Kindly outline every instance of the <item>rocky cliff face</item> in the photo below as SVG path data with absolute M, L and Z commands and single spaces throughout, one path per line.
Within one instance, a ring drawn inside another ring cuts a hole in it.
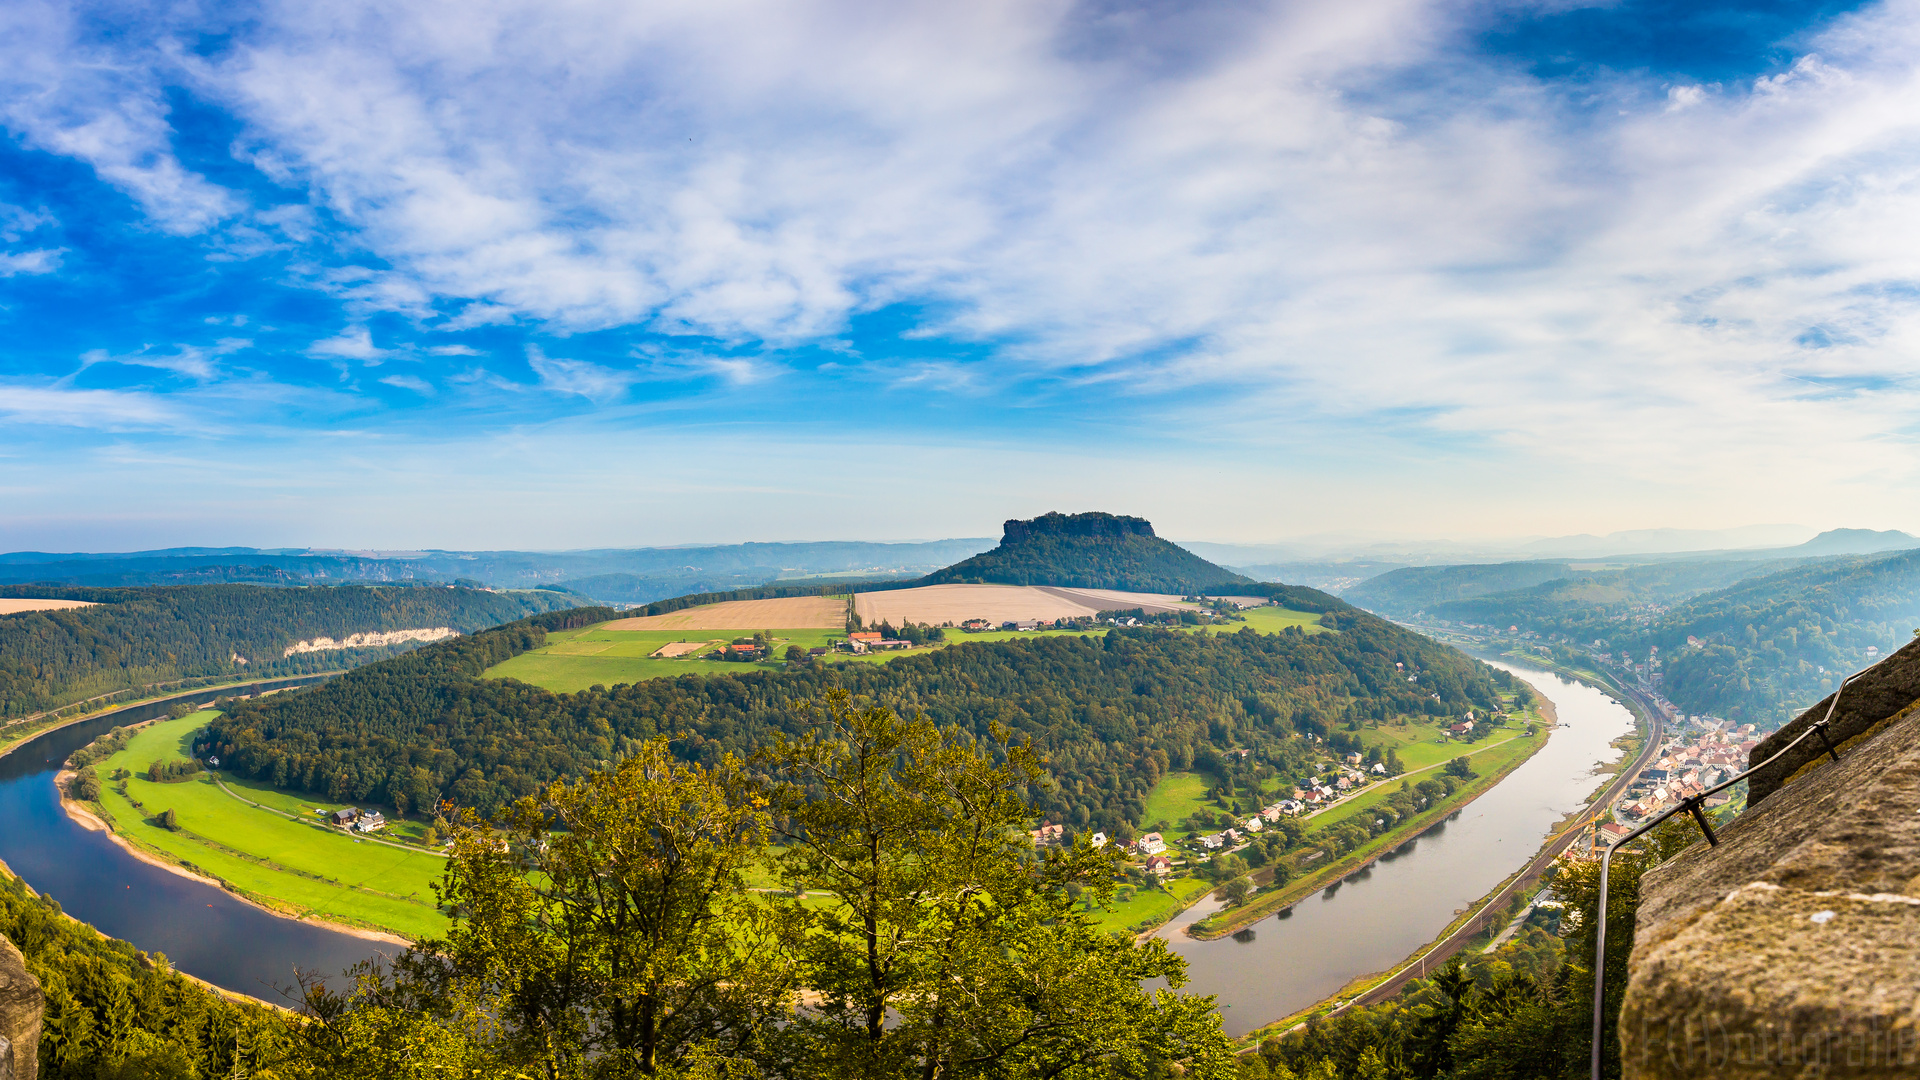
M 1911 1077 L 1920 1074 L 1920 645 L 1917 641 L 1846 690 L 1835 716 L 1840 760 L 1826 758 L 1816 737 L 1801 746 L 1814 748 L 1773 770 L 1752 788 L 1761 801 L 1723 832 L 1717 848 L 1700 842 L 1644 876 L 1627 988 L 1619 1026 L 1625 1080 L 1769 1077 Z M 1753 764 L 1763 760 L 1827 710 L 1825 701 L 1753 751 Z
M 1004 522 L 1002 545 L 1012 545 L 1040 536 L 1096 538 L 1115 538 L 1127 536 L 1154 537 L 1153 527 L 1147 519 L 1096 512 L 1067 515 L 1056 511 L 1028 520 L 1013 519 Z
M 0 1080 L 36 1080 L 38 1050 L 44 1005 L 41 988 L 36 978 L 28 971 L 22 953 L 5 937 L 0 935 Z

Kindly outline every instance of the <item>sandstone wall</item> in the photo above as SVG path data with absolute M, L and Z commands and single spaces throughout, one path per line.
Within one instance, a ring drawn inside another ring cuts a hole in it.
M 6 1047 L 0 1050 L 0 1080 L 36 1080 L 38 1050 L 44 1004 L 41 988 L 37 980 L 27 969 L 22 954 L 5 936 L 0 936 L 0 1043 Z
M 1859 700 L 1852 741 L 1838 761 L 1807 760 L 1722 834 L 1718 848 L 1699 843 L 1645 875 L 1619 1032 L 1627 1080 L 1771 1077 L 1912 1077 L 1920 1074 L 1920 712 L 1906 707 L 1920 696 L 1920 657 L 1904 655 Z

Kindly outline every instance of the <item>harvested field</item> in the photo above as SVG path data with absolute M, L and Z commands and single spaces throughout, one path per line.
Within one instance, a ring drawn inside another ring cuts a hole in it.
M 622 631 L 659 630 L 758 630 L 772 628 L 798 628 L 835 629 L 845 627 L 845 597 L 827 596 L 732 601 L 681 610 L 661 615 L 614 620 L 600 625 L 600 629 Z
M 24 612 L 67 609 L 88 606 L 94 606 L 92 602 L 58 599 L 12 598 L 0 598 L 0 615 L 5 615 Z
M 1193 608 L 1180 603 L 1180 597 L 1112 591 L 999 585 L 949 584 L 902 590 L 859 594 L 856 598 L 856 610 L 866 624 L 910 622 L 937 625 L 978 618 L 996 622 L 1091 617 L 1103 610 L 1140 608 L 1149 613 Z
M 665 658 L 672 658 L 697 653 L 719 643 L 710 639 L 709 641 L 688 641 L 668 643 L 649 655 L 654 657 Z

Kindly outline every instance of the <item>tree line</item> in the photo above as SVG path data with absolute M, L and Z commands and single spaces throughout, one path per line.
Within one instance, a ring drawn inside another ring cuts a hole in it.
M 807 704 L 838 687 L 864 702 L 911 704 L 941 724 L 982 736 L 997 722 L 1029 741 L 1048 761 L 1050 779 L 1027 793 L 1036 812 L 1052 822 L 1113 833 L 1141 818 L 1147 793 L 1165 772 L 1192 768 L 1217 749 L 1275 747 L 1301 734 L 1321 735 L 1399 716 L 1492 709 L 1510 678 L 1438 643 L 1353 610 L 1332 619 L 1340 632 L 1201 635 L 1149 629 L 995 642 L 966 642 L 881 664 L 794 664 L 781 671 L 686 675 L 563 695 L 512 680 L 481 679 L 485 667 L 544 642 L 543 616 L 366 666 L 313 688 L 232 704 L 204 730 L 196 749 L 242 775 L 336 799 L 422 808 L 444 799 L 489 814 L 557 779 L 608 767 L 651 738 L 669 735 L 685 760 L 711 763 L 727 753 L 749 756 L 776 734 L 794 732 Z M 1409 683 L 1395 663 L 1422 671 L 1420 683 Z
M 394 655 L 412 645 L 282 655 L 294 643 L 323 636 L 341 640 L 352 634 L 448 626 L 463 633 L 498 625 L 530 614 L 572 607 L 576 599 L 549 592 L 500 593 L 442 586 L 350 586 L 270 588 L 245 584 L 144 588 L 13 586 L 0 588 L 0 595 L 88 601 L 95 606 L 0 616 L 0 718 L 25 715 L 132 688 L 187 679 L 241 675 L 273 677 L 322 671 Z

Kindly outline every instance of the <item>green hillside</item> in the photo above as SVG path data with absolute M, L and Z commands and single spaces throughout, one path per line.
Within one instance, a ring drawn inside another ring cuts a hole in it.
M 0 615 L 0 718 L 20 716 L 142 686 L 190 679 L 285 676 L 339 668 L 396 655 L 418 643 L 286 654 L 290 646 L 324 636 L 340 642 L 353 634 L 448 627 L 463 634 L 538 613 L 577 606 L 582 598 L 546 591 L 500 592 L 441 586 L 326 586 L 282 588 L 229 584 L 139 588 L 0 586 L 0 596 L 84 600 L 95 606 Z
M 754 752 L 775 732 L 797 733 L 809 706 L 832 686 L 878 702 L 913 702 L 937 722 L 983 736 L 997 720 L 1047 754 L 1058 787 L 1027 793 L 1036 814 L 1111 831 L 1140 820 L 1148 793 L 1163 774 L 1217 759 L 1226 748 L 1252 748 L 1272 762 L 1306 750 L 1305 732 L 1332 738 L 1388 722 L 1434 724 L 1468 710 L 1491 710 L 1512 680 L 1452 649 L 1351 608 L 1322 615 L 1318 634 L 1293 626 L 1276 633 L 1193 634 L 1145 629 L 961 644 L 884 664 L 795 664 L 782 671 L 693 674 L 562 695 L 510 679 L 483 679 L 486 668 L 537 647 L 586 612 L 557 613 L 432 646 L 348 673 L 321 686 L 235 704 L 206 728 L 202 747 L 239 775 L 343 800 L 430 805 L 443 797 L 490 812 L 552 780 L 604 766 L 655 735 L 673 735 L 675 752 L 698 761 Z
M 1218 591 L 1253 584 L 1253 580 L 1219 567 L 1156 535 L 1146 519 L 1095 512 L 1069 515 L 1054 512 L 1029 520 L 1007 520 L 1001 545 L 923 578 L 918 584 L 981 583 L 1104 589 L 1183 595 Z

